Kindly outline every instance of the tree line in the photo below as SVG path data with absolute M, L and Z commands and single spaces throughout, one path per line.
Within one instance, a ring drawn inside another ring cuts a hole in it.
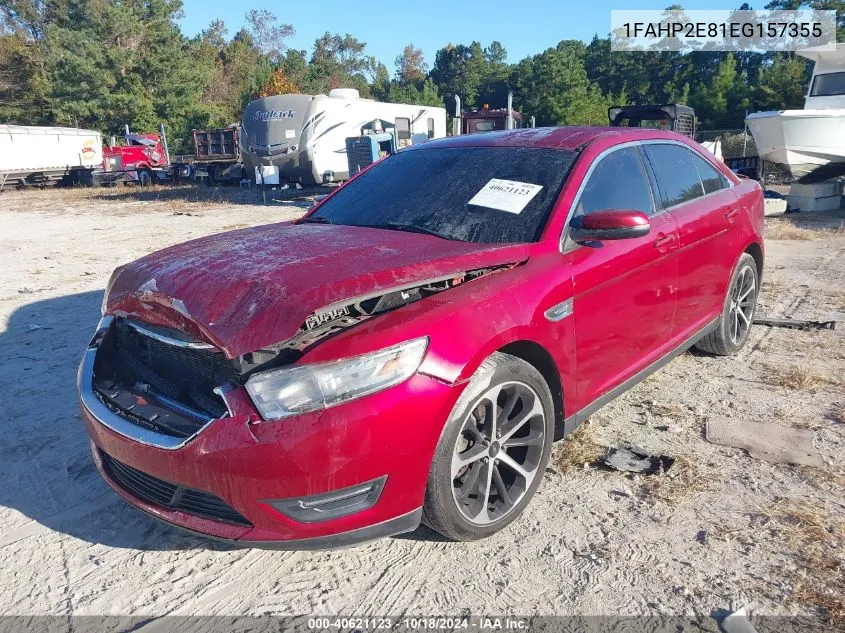
M 501 42 L 449 44 L 438 50 L 430 66 L 420 50 L 410 43 L 396 57 L 393 71 L 367 52 L 366 44 L 349 34 L 326 34 L 316 39 L 310 51 L 289 48 L 286 43 L 296 31 L 267 10 L 250 10 L 245 17 L 245 26 L 231 36 L 224 22 L 216 20 L 194 38 L 183 35 L 177 21 L 182 15 L 182 0 L 1 0 L 0 12 L 0 122 L 30 125 L 66 125 L 97 129 L 109 135 L 119 132 L 125 124 L 138 131 L 153 131 L 164 122 L 172 139 L 188 139 L 191 129 L 225 126 L 238 121 L 247 102 L 261 95 L 290 93 L 320 94 L 338 87 L 353 87 L 363 96 L 385 101 L 443 106 L 453 114 L 454 95 L 460 95 L 465 108 L 505 107 L 508 92 L 513 91 L 515 108 L 536 119 L 537 125 L 606 124 L 608 106 L 630 103 L 687 103 L 695 108 L 701 128 L 741 128 L 746 112 L 802 107 L 812 64 L 790 53 L 654 52 L 611 53 L 611 38 L 595 36 L 590 43 L 570 39 L 515 63 L 507 63 L 507 52 Z M 773 0 L 765 8 L 833 8 L 845 16 L 845 0 Z

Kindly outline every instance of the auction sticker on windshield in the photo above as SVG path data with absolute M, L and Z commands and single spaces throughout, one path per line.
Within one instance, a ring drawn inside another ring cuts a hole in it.
M 469 204 L 517 214 L 521 212 L 543 187 L 540 185 L 494 178 L 489 181 L 468 203 Z

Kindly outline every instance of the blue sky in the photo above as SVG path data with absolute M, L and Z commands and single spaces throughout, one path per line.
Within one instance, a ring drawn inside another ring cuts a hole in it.
M 349 33 L 367 43 L 367 51 L 385 63 L 393 73 L 395 58 L 409 42 L 422 49 L 430 67 L 438 49 L 449 43 L 469 43 L 476 39 L 484 45 L 498 39 L 506 48 L 511 62 L 541 51 L 564 39 L 590 40 L 595 32 L 604 37 L 609 31 L 610 9 L 665 9 L 673 0 L 652 1 L 640 0 L 634 6 L 623 0 L 583 0 L 571 3 L 549 0 L 522 2 L 491 0 L 427 0 L 420 2 L 374 0 L 362 1 L 346 0 L 329 2 L 252 0 L 242 3 L 229 0 L 184 0 L 184 19 L 180 21 L 183 32 L 190 37 L 197 34 L 215 18 L 223 19 L 232 35 L 241 27 L 246 12 L 253 8 L 265 8 L 296 28 L 296 35 L 288 42 L 292 48 L 310 50 L 315 39 L 325 32 Z M 685 9 L 735 9 L 743 0 L 728 2 L 721 0 L 688 0 L 680 2 Z

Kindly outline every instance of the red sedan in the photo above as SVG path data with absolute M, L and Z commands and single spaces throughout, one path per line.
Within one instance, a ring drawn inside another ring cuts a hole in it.
M 415 529 L 421 521 L 453 540 L 487 537 L 519 517 L 540 483 L 553 444 L 596 410 L 691 346 L 722 356 L 736 353 L 748 340 L 763 266 L 763 196 L 756 181 L 739 179 L 692 140 L 677 134 L 643 129 L 573 127 L 490 133 L 428 142 L 396 153 L 350 180 L 297 221 L 237 230 L 170 247 L 115 270 L 106 290 L 102 318 L 79 369 L 81 408 L 98 468 L 111 487 L 129 503 L 170 524 L 219 538 L 289 549 L 340 546 Z

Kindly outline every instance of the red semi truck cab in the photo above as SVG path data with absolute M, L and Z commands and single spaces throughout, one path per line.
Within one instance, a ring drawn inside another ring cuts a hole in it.
M 103 185 L 118 182 L 136 182 L 142 185 L 148 185 L 169 177 L 169 157 L 158 134 L 140 134 L 130 133 L 125 135 L 125 144 L 121 145 L 114 144 L 103 148 L 103 172 L 98 176 Z

